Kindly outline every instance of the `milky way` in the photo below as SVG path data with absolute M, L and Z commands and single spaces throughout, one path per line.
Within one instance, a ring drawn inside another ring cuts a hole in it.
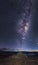
M 24 12 L 21 13 L 20 22 L 19 20 L 18 26 L 18 30 L 17 30 L 20 35 L 21 35 L 21 40 L 22 38 L 21 42 L 22 46 L 20 47 L 23 47 L 24 41 L 26 38 L 29 27 L 30 23 L 28 22 L 30 22 L 30 18 L 31 12 L 32 4 L 31 0 L 27 0 L 25 5 Z M 23 5 L 23 7 L 24 7 L 24 6 Z M 26 42 L 25 41 L 25 43 L 26 43 Z

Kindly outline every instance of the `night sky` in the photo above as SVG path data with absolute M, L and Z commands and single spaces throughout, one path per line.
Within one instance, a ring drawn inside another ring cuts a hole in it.
M 22 35 L 22 33 L 20 34 L 18 30 L 20 22 L 20 21 L 22 18 L 22 14 L 25 13 L 25 9 L 26 5 L 24 4 L 26 4 L 26 0 L 0 0 L 0 48 L 9 48 L 16 49 L 20 48 L 18 49 L 31 50 L 38 50 L 38 0 L 31 0 L 32 4 L 31 15 L 29 19 L 30 19 L 30 21 L 28 31 L 27 30 L 27 28 L 25 28 L 27 32 L 26 36 L 26 38 L 24 35 L 25 39 L 23 38 L 25 40 L 22 40 L 23 33 Z M 25 31 L 24 29 L 23 31 Z M 24 16 L 23 15 L 23 17 L 24 17 Z M 26 22 L 26 24 L 27 24 L 27 23 Z M 23 25 L 23 27 L 24 27 L 24 26 Z M 20 30 L 21 30 L 21 29 L 20 28 Z

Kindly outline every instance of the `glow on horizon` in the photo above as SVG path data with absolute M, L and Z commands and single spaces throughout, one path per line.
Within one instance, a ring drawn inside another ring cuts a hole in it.
M 10 48 L 6 48 L 6 49 L 1 48 L 1 50 L 5 51 L 9 51 L 20 52 L 21 51 L 22 53 L 22 51 L 26 52 L 24 51 L 29 52 L 38 52 L 38 48 L 37 50 L 28 49 L 18 48 L 12 48 L 14 49 Z
M 38 50 L 35 50 L 27 49 L 18 48 L 13 51 L 23 51 L 34 52 L 38 52 Z

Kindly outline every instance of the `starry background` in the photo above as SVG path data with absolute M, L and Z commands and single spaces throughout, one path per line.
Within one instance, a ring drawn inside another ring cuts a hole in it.
M 13 48 L 13 49 L 17 48 L 21 48 L 22 45 L 20 40 L 21 40 L 20 36 L 17 32 L 17 24 L 21 15 L 20 15 L 23 11 L 25 6 L 24 6 L 26 2 L 26 0 L 0 0 L 0 48 Z M 31 24 L 29 25 L 31 25 L 29 29 L 28 36 L 27 34 L 27 38 L 24 42 L 23 45 L 23 49 L 27 50 L 28 49 L 34 50 L 38 50 L 38 0 L 32 0 L 33 5 L 32 6 L 32 14 L 30 22 L 31 20 Z

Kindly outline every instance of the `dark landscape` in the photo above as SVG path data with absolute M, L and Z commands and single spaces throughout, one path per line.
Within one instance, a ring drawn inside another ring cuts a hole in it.
M 23 51 L 17 51 L 19 52 L 11 51 L 0 51 L 0 65 L 38 65 L 38 52 L 37 52 L 33 51 L 35 52 Z

